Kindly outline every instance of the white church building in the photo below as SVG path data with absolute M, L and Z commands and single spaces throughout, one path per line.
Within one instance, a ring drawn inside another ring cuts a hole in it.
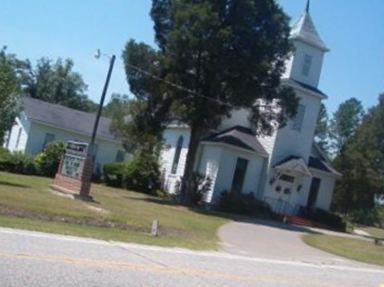
M 298 213 L 301 208 L 329 210 L 331 204 L 335 182 L 341 175 L 331 167 L 327 159 L 314 142 L 314 134 L 321 103 L 327 96 L 318 88 L 324 56 L 329 50 L 320 37 L 314 25 L 307 4 L 307 8 L 292 28 L 291 35 L 295 50 L 287 63 L 286 70 L 281 84 L 291 86 L 300 100 L 297 115 L 292 119 L 284 127 L 274 130 L 270 136 L 258 136 L 252 131 L 252 127 L 247 110 L 234 110 L 230 118 L 224 118 L 216 133 L 201 141 L 197 156 L 195 170 L 211 180 L 211 189 L 204 199 L 209 204 L 216 204 L 224 191 L 235 193 L 253 193 L 256 198 L 269 204 L 276 213 L 280 213 L 293 215 Z M 161 163 L 164 176 L 164 184 L 169 193 L 174 192 L 183 174 L 189 142 L 190 131 L 187 125 L 176 122 L 168 127 L 164 133 L 165 147 L 161 155 Z

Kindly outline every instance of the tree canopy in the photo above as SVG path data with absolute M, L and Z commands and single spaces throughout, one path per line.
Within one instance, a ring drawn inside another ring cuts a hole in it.
M 132 92 L 136 98 L 132 120 L 129 125 L 135 131 L 147 132 L 157 138 L 161 137 L 161 132 L 168 121 L 175 118 L 189 125 L 191 133 L 185 171 L 182 183 L 182 192 L 187 202 L 194 192 L 189 188 L 194 166 L 197 149 L 200 139 L 210 131 L 216 128 L 223 118 L 229 116 L 234 109 L 246 108 L 251 111 L 251 118 L 258 133 L 270 133 L 273 128 L 283 123 L 296 112 L 297 100 L 292 90 L 280 85 L 280 79 L 285 67 L 285 63 L 291 51 L 289 19 L 278 4 L 273 0 L 213 0 L 152 0 L 151 16 L 154 22 L 155 36 L 158 49 L 131 40 L 127 44 L 123 54 L 127 77 Z
M 19 62 L 13 54 L 8 54 L 5 47 L 0 50 L 0 145 L 2 144 L 6 130 L 10 128 L 18 111 L 18 104 L 20 87 L 19 66 Z
M 384 94 L 381 94 L 378 105 L 370 109 L 363 119 L 361 125 L 353 126 L 348 126 L 347 131 L 352 132 L 352 136 L 344 139 L 344 146 L 334 162 L 335 166 L 343 175 L 343 177 L 336 187 L 334 201 L 336 208 L 342 211 L 347 212 L 358 209 L 372 209 L 374 206 L 374 195 L 384 194 Z M 354 111 L 362 111 L 354 101 Z M 354 123 L 359 124 L 355 117 Z
M 96 104 L 89 100 L 86 94 L 87 86 L 84 82 L 81 75 L 73 71 L 74 64 L 71 59 L 62 60 L 61 57 L 54 62 L 47 58 L 41 58 L 37 63 L 35 67 L 33 67 L 29 60 L 25 61 L 23 70 L 22 85 L 23 92 L 34 98 L 53 103 L 84 111 L 94 111 L 96 108 Z
M 332 119 L 330 123 L 330 137 L 332 141 L 332 146 L 335 153 L 340 153 L 349 138 L 351 138 L 355 133 L 361 122 L 364 115 L 364 109 L 360 101 L 355 98 L 352 98 L 340 104 L 338 110 L 334 114 Z
M 319 114 L 315 131 L 315 141 L 324 152 L 328 152 L 329 144 L 329 118 L 326 107 L 323 103 L 321 103 L 320 108 Z

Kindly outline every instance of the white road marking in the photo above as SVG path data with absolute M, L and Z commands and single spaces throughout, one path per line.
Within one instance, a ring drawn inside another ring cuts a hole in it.
M 368 273 L 384 274 L 384 269 L 361 267 L 357 267 L 337 265 L 332 265 L 327 263 L 315 262 L 308 262 L 288 260 L 280 260 L 264 258 L 250 257 L 228 254 L 228 253 L 208 251 L 195 251 L 186 249 L 161 247 L 112 241 L 106 241 L 95 239 L 85 238 L 65 235 L 53 234 L 31 231 L 0 227 L 0 233 L 9 234 L 56 240 L 92 244 L 108 246 L 117 246 L 122 248 L 142 250 L 185 255 L 205 257 L 210 257 L 222 259 L 237 260 L 260 263 L 301 267 L 323 269 L 328 269 L 353 272 Z

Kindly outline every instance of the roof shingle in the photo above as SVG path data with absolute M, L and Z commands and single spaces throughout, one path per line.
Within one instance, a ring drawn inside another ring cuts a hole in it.
M 255 134 L 251 130 L 251 129 L 240 126 L 236 126 L 229 129 L 220 132 L 208 137 L 202 141 L 209 142 L 218 142 L 227 144 L 249 150 L 256 152 L 267 158 L 268 154 L 261 144 L 257 139 Z
M 25 114 L 29 119 L 33 120 L 62 129 L 82 134 L 89 137 L 92 135 L 93 127 L 96 115 L 55 104 L 53 104 L 29 97 L 23 97 L 22 104 Z M 109 140 L 119 140 L 119 138 L 112 134 L 110 131 L 111 120 L 101 116 L 98 129 L 97 137 Z

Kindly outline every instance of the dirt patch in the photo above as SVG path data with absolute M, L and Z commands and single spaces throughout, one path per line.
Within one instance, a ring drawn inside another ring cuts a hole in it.
M 15 217 L 22 218 L 26 218 L 44 221 L 67 223 L 90 226 L 94 227 L 111 228 L 127 231 L 141 233 L 149 234 L 151 230 L 151 226 L 148 226 L 148 228 L 129 225 L 124 223 L 107 219 L 99 218 L 79 218 L 63 215 L 54 215 L 36 212 L 7 206 L 0 204 L 0 215 L 10 216 Z M 190 237 L 193 235 L 188 232 L 178 229 L 159 226 L 159 235 L 182 237 Z M 87 208 L 102 210 L 99 212 L 104 212 L 109 213 L 106 210 L 96 207 L 87 204 Z

